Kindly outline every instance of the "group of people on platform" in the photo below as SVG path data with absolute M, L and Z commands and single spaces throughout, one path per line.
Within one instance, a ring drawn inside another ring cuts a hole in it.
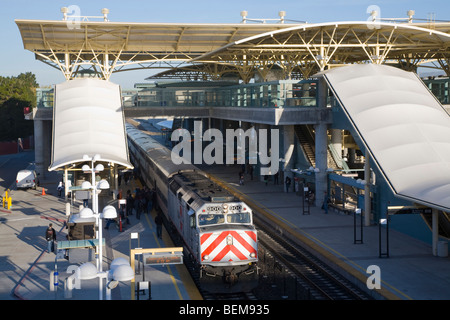
M 143 213 L 147 214 L 151 212 L 153 208 L 156 203 L 156 189 L 151 189 L 146 186 L 142 188 L 137 188 L 132 192 L 129 188 L 124 196 L 121 189 L 118 194 L 119 206 L 119 214 L 121 221 L 127 224 L 130 224 L 128 217 L 135 213 L 138 220 L 140 220 L 141 214 Z M 161 238 L 162 223 L 162 219 L 159 213 L 155 219 L 155 221 L 157 228 L 158 237 Z M 117 222 L 117 220 L 109 220 L 105 228 L 108 229 L 111 222 Z M 125 200 L 125 203 L 121 203 L 120 199 L 121 200 Z
M 244 185 L 245 177 L 245 173 L 249 174 L 253 181 L 253 173 L 254 169 L 252 165 L 247 165 L 247 169 L 243 163 L 238 175 L 239 177 L 239 185 Z M 308 201 L 310 204 L 314 203 L 315 194 L 309 187 L 307 192 L 306 190 L 304 196 L 307 197 Z M 292 183 L 292 179 L 288 176 L 286 176 L 284 182 L 285 186 L 285 190 L 288 194 L 290 191 L 290 187 Z M 301 187 L 296 178 L 296 182 L 293 187 L 293 192 L 299 192 L 304 189 Z M 272 175 L 274 184 L 277 185 L 279 184 L 279 176 L 281 175 L 277 172 Z M 269 175 L 264 175 L 263 179 L 266 186 L 268 185 L 270 179 Z

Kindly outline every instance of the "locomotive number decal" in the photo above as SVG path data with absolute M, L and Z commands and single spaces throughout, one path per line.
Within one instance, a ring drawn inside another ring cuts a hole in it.
M 241 212 L 243 208 L 241 204 L 236 204 L 228 206 L 229 205 L 225 204 L 223 205 L 215 205 L 207 206 L 206 209 L 207 212 L 217 213 L 222 212 Z
M 201 261 L 207 260 L 215 262 L 223 261 L 239 261 L 248 260 L 251 256 L 255 258 L 257 253 L 256 249 L 257 245 L 256 232 L 252 231 L 247 231 L 240 233 L 236 231 L 224 231 L 220 233 L 206 233 L 201 236 Z M 210 259 L 205 259 L 206 256 Z
M 233 212 L 236 211 L 240 212 L 242 210 L 242 206 L 240 205 L 233 205 L 229 207 L 229 210 Z

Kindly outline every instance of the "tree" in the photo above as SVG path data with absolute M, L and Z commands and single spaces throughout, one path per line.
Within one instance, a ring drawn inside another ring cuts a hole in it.
M 36 87 L 38 86 L 35 75 L 30 72 L 26 73 L 22 73 L 16 77 L 0 77 L 0 141 L 4 141 L 15 140 L 20 137 L 26 137 L 33 134 L 33 121 L 25 120 L 24 115 L 24 107 L 36 107 Z

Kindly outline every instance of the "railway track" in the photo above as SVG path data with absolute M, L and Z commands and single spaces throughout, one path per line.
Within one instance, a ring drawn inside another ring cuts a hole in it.
M 240 292 L 238 293 L 224 293 L 220 294 L 216 293 L 204 293 L 203 296 L 204 300 L 257 300 L 257 299 L 253 294 L 253 293 Z
M 325 264 L 313 256 L 302 247 L 287 240 L 275 233 L 258 228 L 258 237 L 260 249 L 260 253 L 269 254 L 276 258 L 278 267 L 282 267 L 287 269 L 292 279 L 293 277 L 308 295 L 301 297 L 297 299 L 324 300 L 371 300 L 372 298 L 366 293 Z M 204 300 L 243 300 L 274 299 L 274 297 L 263 293 L 258 288 L 259 294 L 255 294 L 252 292 L 222 293 L 212 293 L 205 290 L 201 287 L 199 280 L 199 273 L 191 258 L 187 255 L 184 260 L 186 265 Z M 172 235 L 174 240 L 180 245 L 182 245 L 181 238 Z M 282 286 L 283 280 L 278 279 L 277 286 Z M 269 276 L 267 273 L 261 272 L 261 278 Z M 259 264 L 264 263 L 260 256 Z M 281 295 L 278 299 L 284 299 Z
M 259 265 L 265 263 L 260 253 L 269 254 L 276 259 L 276 264 L 279 269 L 283 268 L 287 269 L 290 275 L 307 294 L 299 297 L 297 299 L 320 300 L 371 300 L 373 298 L 307 251 L 298 244 L 291 241 L 282 236 L 273 230 L 273 227 L 269 227 L 258 221 L 258 238 L 260 250 L 259 255 Z M 257 289 L 258 295 L 251 292 L 225 293 L 212 293 L 205 290 L 201 287 L 199 279 L 199 271 L 189 254 L 186 254 L 184 260 L 185 264 L 198 288 L 204 300 L 240 300 L 277 299 L 272 296 L 264 293 L 264 290 Z M 170 236 L 176 245 L 180 246 L 184 245 L 180 237 L 174 232 L 170 232 Z M 260 272 L 260 278 L 268 277 L 268 272 Z M 278 279 L 276 285 L 282 286 L 283 279 Z M 167 230 L 175 230 L 166 225 Z M 268 270 L 267 266 L 261 270 Z M 283 299 L 282 295 L 278 299 Z
M 313 255 L 299 244 L 292 241 L 283 236 L 270 225 L 260 219 L 254 214 L 254 222 L 258 229 L 258 238 L 260 250 L 259 255 L 259 264 L 261 267 L 260 280 L 269 275 L 263 270 L 268 268 L 262 266 L 264 259 L 261 259 L 261 253 L 269 253 L 275 258 L 278 268 L 283 268 L 287 270 L 291 277 L 303 290 L 307 294 L 299 295 L 295 294 L 288 299 L 334 300 L 373 300 L 371 296 L 351 282 Z M 209 292 L 201 287 L 199 279 L 200 275 L 198 267 L 193 261 L 192 257 L 189 257 L 188 250 L 185 250 L 184 262 L 199 290 L 205 300 L 257 300 L 284 299 L 283 295 L 277 297 L 269 294 L 264 294 L 263 288 L 257 288 L 254 292 L 222 293 L 218 294 Z M 173 242 L 178 246 L 185 246 L 180 236 L 175 232 L 175 228 L 164 218 L 165 229 L 168 230 Z M 286 280 L 283 277 L 276 280 L 276 286 L 283 286 Z
M 283 265 L 289 272 L 308 293 L 308 299 L 317 300 L 372 300 L 372 297 L 314 256 L 298 244 L 294 243 L 278 234 L 260 226 L 258 233 L 258 239 L 261 247 L 262 246 L 276 258 L 278 264 Z

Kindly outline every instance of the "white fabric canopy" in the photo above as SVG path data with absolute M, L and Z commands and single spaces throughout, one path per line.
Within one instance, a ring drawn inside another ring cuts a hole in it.
M 414 202 L 446 211 L 450 211 L 450 118 L 448 114 L 415 73 L 408 72 L 389 66 L 367 64 L 347 66 L 324 72 L 325 78 L 352 124 L 390 186 L 396 195 Z
M 55 102 L 53 114 L 53 136 L 51 164 L 48 171 L 54 170 L 73 163 L 84 162 L 83 155 L 93 156 L 99 153 L 101 161 L 110 162 L 132 168 L 129 160 L 123 110 L 121 104 L 121 95 L 119 86 L 108 81 L 97 79 L 86 78 L 67 81 L 55 86 Z

